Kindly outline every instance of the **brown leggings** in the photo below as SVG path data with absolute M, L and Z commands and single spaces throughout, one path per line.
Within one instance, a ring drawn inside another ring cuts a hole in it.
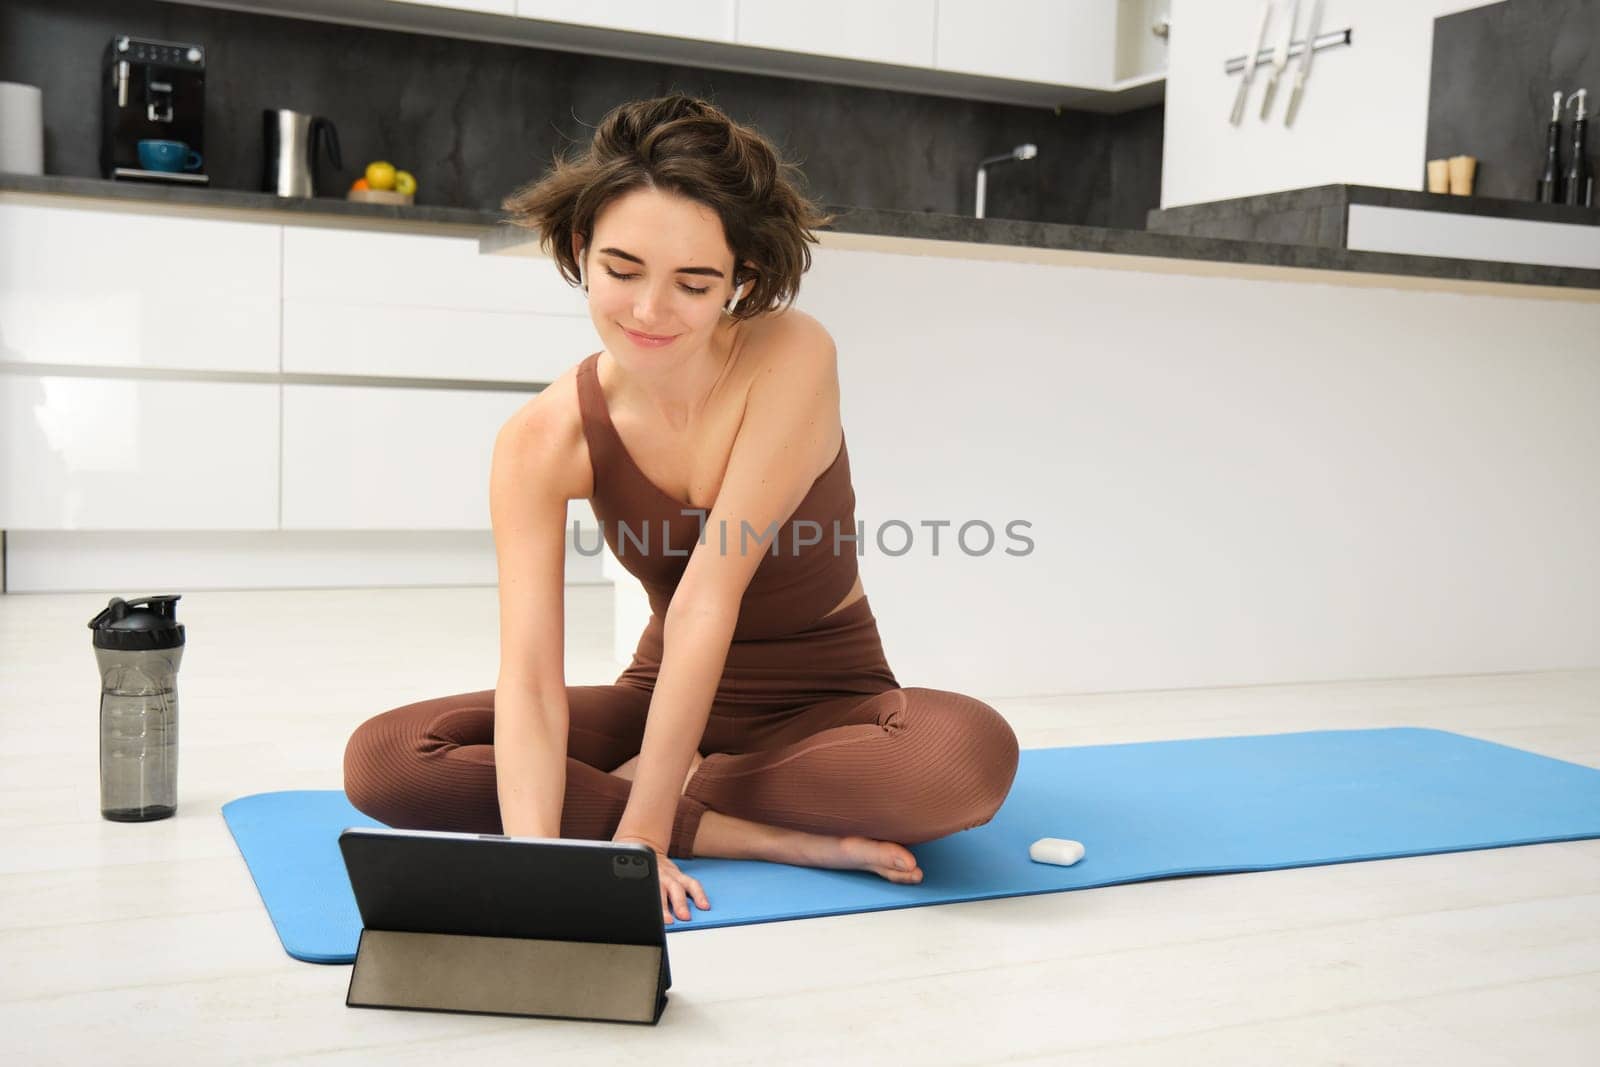
M 911 846 L 989 822 L 1011 789 L 1019 759 L 1019 744 L 1008 722 L 993 708 L 969 696 L 932 689 L 899 687 L 884 658 L 874 617 L 864 598 L 795 635 L 732 643 L 699 751 L 704 756 L 678 805 L 668 855 L 691 859 L 700 819 L 707 809 L 751 821 L 815 833 L 866 836 Z M 378 715 L 362 724 L 348 742 L 344 760 L 345 792 L 356 809 L 394 828 L 501 833 L 493 744 L 494 689 L 420 701 Z M 612 685 L 567 686 L 570 730 L 561 837 L 609 841 L 619 825 L 633 783 L 607 773 L 638 754 L 662 649 L 661 620 L 652 616 L 629 666 Z

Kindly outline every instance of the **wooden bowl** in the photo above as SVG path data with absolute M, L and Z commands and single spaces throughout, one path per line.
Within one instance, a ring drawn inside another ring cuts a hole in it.
M 352 201 L 393 205 L 410 205 L 414 203 L 414 195 L 382 190 L 352 190 L 347 191 L 347 199 Z

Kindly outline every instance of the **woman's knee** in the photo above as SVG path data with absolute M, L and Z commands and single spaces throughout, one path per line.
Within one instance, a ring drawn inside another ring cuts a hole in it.
M 937 744 L 936 766 L 925 769 L 945 782 L 944 792 L 951 798 L 951 810 L 943 814 L 955 825 L 951 828 L 939 827 L 945 834 L 988 823 L 1002 806 L 1013 785 L 1020 761 L 1020 745 L 1013 729 L 998 711 L 980 700 L 961 694 L 932 689 L 906 688 L 907 709 Z
M 372 812 L 373 801 L 381 801 L 384 777 L 379 770 L 388 759 L 380 732 L 374 729 L 375 719 L 368 719 L 355 730 L 347 741 L 343 758 L 343 777 L 345 794 L 351 805 L 366 814 L 381 818 Z
M 351 805 L 364 814 L 390 825 L 397 825 L 406 818 L 406 797 L 415 800 L 414 763 L 418 754 L 417 742 L 403 709 L 396 709 L 370 718 L 357 727 L 347 742 L 343 759 L 344 792 Z

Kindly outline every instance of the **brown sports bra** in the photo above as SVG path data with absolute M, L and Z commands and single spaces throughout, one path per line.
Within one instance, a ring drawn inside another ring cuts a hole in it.
M 747 640 L 782 636 L 806 629 L 832 610 L 852 589 L 858 575 L 858 529 L 854 513 L 855 501 L 844 440 L 837 455 L 775 534 L 751 529 L 747 536 L 748 551 L 764 553 L 742 600 L 733 640 Z M 649 480 L 631 457 L 612 423 L 596 368 L 599 352 L 581 362 L 576 377 L 582 424 L 593 467 L 594 488 L 590 503 L 613 555 L 645 587 L 653 613 L 662 619 L 710 512 L 675 499 Z M 738 553 L 740 532 L 733 522 L 726 532 L 727 552 Z M 721 551 L 718 529 L 704 530 L 706 551 Z

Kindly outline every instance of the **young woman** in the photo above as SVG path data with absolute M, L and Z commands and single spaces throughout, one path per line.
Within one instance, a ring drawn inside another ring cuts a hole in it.
M 344 757 L 346 792 L 355 807 L 392 827 L 639 842 L 656 851 L 665 923 L 711 906 L 703 887 L 667 857 L 730 857 L 873 872 L 894 882 L 917 883 L 923 875 L 906 846 L 987 823 L 1010 791 L 1020 756 L 1015 734 L 994 708 L 963 694 L 901 686 L 889 669 L 858 573 L 858 529 L 842 425 L 835 345 L 819 322 L 792 307 L 816 228 L 832 220 L 797 191 L 798 177 L 763 136 L 704 101 L 677 94 L 620 106 L 603 118 L 583 159 L 564 162 L 505 201 L 514 222 L 536 229 L 564 278 L 583 287 L 603 348 L 571 368 L 516 413 L 498 433 L 491 468 L 491 513 L 499 570 L 501 664 L 495 689 L 425 700 L 377 715 L 355 731 Z M 566 686 L 563 671 L 563 581 L 567 501 L 588 499 L 614 555 L 645 586 L 653 611 L 630 664 L 612 685 Z

